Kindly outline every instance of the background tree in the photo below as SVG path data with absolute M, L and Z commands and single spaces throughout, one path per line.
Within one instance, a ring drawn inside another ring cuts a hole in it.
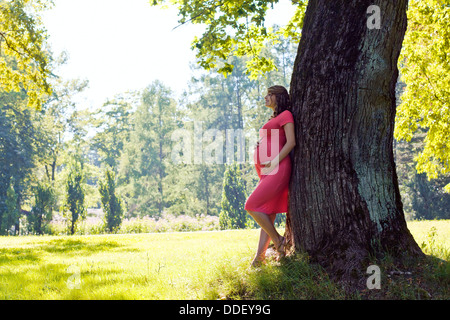
M 142 92 L 140 104 L 132 116 L 132 128 L 129 135 L 129 139 L 124 146 L 119 168 L 118 183 L 120 187 L 120 192 L 124 198 L 130 215 L 138 215 L 160 216 L 165 208 L 164 181 L 167 175 L 166 171 L 170 156 L 170 136 L 177 124 L 177 111 L 175 103 L 168 88 L 158 81 L 155 81 Z
M 35 114 L 26 105 L 26 96 L 23 92 L 19 93 L 13 92 L 8 93 L 4 92 L 0 92 L 0 102 L 1 106 L 0 113 L 0 222 L 3 215 L 7 215 L 7 207 L 6 202 L 8 198 L 7 193 L 11 183 L 11 178 L 14 178 L 14 190 L 17 196 L 17 206 L 27 197 L 27 194 L 33 194 L 30 186 L 36 183 L 33 180 L 32 174 L 38 158 L 38 150 L 36 146 L 39 142 L 40 133 L 41 131 L 39 126 L 35 121 Z
M 450 174 L 450 143 L 448 139 L 450 132 L 449 126 L 450 120 L 449 104 L 450 98 L 450 60 L 448 56 L 449 49 L 450 27 L 449 21 L 450 11 L 450 0 L 428 0 L 424 1 L 410 0 L 408 11 L 408 27 L 400 59 L 402 79 L 406 85 L 396 117 L 395 138 L 410 141 L 420 128 L 426 129 L 423 147 L 416 158 L 418 173 L 426 173 L 428 178 L 433 179 Z M 450 193 L 450 183 L 445 188 Z
M 49 183 L 45 182 L 38 182 L 34 189 L 34 197 L 35 201 L 30 214 L 27 217 L 30 229 L 29 231 L 33 232 L 40 235 L 44 233 L 48 224 L 52 218 L 52 213 L 55 200 L 54 192 L 52 187 Z
M 0 223 L 0 234 L 14 235 L 18 232 L 19 222 L 19 218 L 20 214 L 18 206 L 18 196 L 14 189 L 14 180 L 13 177 L 7 190 L 6 201 L 6 210 L 1 218 Z
M 100 207 L 100 198 L 98 191 L 97 183 L 102 171 L 99 165 L 98 156 L 91 147 L 91 131 L 92 127 L 90 123 L 92 116 L 89 109 L 81 109 L 79 106 L 67 113 L 67 121 L 66 137 L 64 141 L 64 148 L 61 155 L 60 178 L 57 182 L 63 189 L 70 173 L 72 163 L 76 163 L 83 172 L 84 177 L 85 207 Z
M 105 102 L 103 106 L 93 113 L 90 122 L 96 128 L 96 134 L 91 140 L 91 148 L 95 150 L 99 154 L 101 163 L 112 168 L 116 174 L 118 172 L 119 160 L 125 143 L 129 140 L 130 126 L 130 121 L 133 107 L 136 105 L 135 99 L 136 93 L 118 95 L 112 99 Z
M 450 195 L 444 191 L 444 187 L 450 182 L 450 178 L 444 178 L 442 177 L 429 181 L 425 173 L 416 173 L 413 179 L 410 183 L 411 193 L 416 196 L 412 198 L 412 209 L 415 214 L 415 219 L 426 219 L 430 220 L 437 219 L 450 219 Z
M 75 227 L 78 220 L 86 218 L 85 192 L 83 187 L 84 179 L 82 171 L 80 166 L 74 165 L 71 170 L 68 176 L 66 190 L 67 194 L 66 203 L 68 211 L 69 231 L 72 236 L 75 232 Z
M 51 92 L 51 88 L 48 81 L 51 72 L 50 55 L 46 46 L 46 32 L 39 19 L 38 13 L 52 5 L 50 1 L 15 0 L 13 1 L 0 1 L 0 23 L 1 27 L 0 32 L 0 79 L 1 89 L 8 92 L 13 91 L 18 92 L 23 89 L 27 92 L 27 105 L 39 109 L 42 103 Z
M 242 174 L 237 164 L 230 164 L 224 174 L 223 185 L 222 201 L 221 203 L 222 209 L 219 216 L 220 229 L 236 229 L 245 228 L 253 224 L 247 213 L 244 209 L 244 207 L 247 196 L 245 192 L 245 185 L 242 178 Z
M 443 187 L 450 182 L 450 176 L 442 175 L 438 178 L 429 180 L 425 173 L 418 173 L 414 159 L 423 149 L 424 141 L 427 132 L 420 127 L 414 134 L 410 141 L 406 142 L 405 140 L 395 141 L 394 146 L 396 169 L 398 174 L 400 191 L 401 191 L 405 214 L 410 219 L 448 219 L 450 212 L 450 194 L 446 193 Z
M 104 217 L 106 230 L 110 232 L 117 231 L 122 221 L 123 212 L 122 201 L 116 194 L 115 176 L 113 171 L 108 168 L 105 172 L 104 180 L 99 182 L 99 190 L 101 197 L 102 207 L 105 213 Z
M 73 98 L 87 88 L 89 82 L 76 79 L 66 80 L 59 78 L 52 79 L 51 83 L 53 88 L 52 93 L 43 104 L 40 112 L 36 112 L 36 122 L 38 122 L 41 130 L 37 146 L 40 159 L 39 162 L 43 167 L 45 175 L 49 181 L 56 181 L 56 168 L 62 164 L 63 154 L 66 149 L 65 143 L 69 141 L 67 135 L 73 129 L 75 125 L 71 119 L 74 112 L 76 112 L 76 106 Z M 57 65 L 63 65 L 66 60 L 64 53 Z M 72 131 L 71 135 L 77 137 Z

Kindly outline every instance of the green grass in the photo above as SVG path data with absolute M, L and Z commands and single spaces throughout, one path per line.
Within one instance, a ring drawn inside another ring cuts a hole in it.
M 44 236 L 0 237 L 0 299 L 348 299 L 373 298 L 420 299 L 425 298 L 450 299 L 449 286 L 450 271 L 447 263 L 434 259 L 420 268 L 420 274 L 414 273 L 412 278 L 384 275 L 382 279 L 383 288 L 374 294 L 365 292 L 347 293 L 343 292 L 340 285 L 331 281 L 325 271 L 319 266 L 309 263 L 307 257 L 300 255 L 287 259 L 281 264 L 272 260 L 260 269 L 248 268 L 258 241 L 259 230 L 241 230 L 237 231 L 101 235 L 87 236 Z M 449 257 L 450 221 L 423 221 L 407 223 L 411 232 L 426 253 L 448 261 Z
M 417 242 L 421 247 L 423 244 L 427 245 L 430 240 L 435 242 L 436 245 L 427 252 L 425 253 L 432 253 L 432 249 L 445 248 L 450 249 L 450 220 L 424 220 L 420 221 L 414 221 L 408 222 L 408 227 Z

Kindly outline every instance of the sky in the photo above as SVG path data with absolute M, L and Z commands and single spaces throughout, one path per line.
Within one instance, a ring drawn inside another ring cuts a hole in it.
M 98 109 L 106 100 L 126 91 L 143 89 L 157 79 L 173 90 L 176 95 L 180 95 L 191 77 L 190 63 L 195 62 L 195 53 L 191 48 L 191 43 L 195 36 L 200 37 L 205 27 L 189 23 L 177 28 L 179 19 L 176 8 L 172 7 L 165 9 L 151 6 L 147 0 L 54 0 L 55 6 L 42 14 L 43 22 L 49 34 L 49 42 L 55 55 L 65 51 L 68 55 L 68 63 L 60 68 L 56 73 L 66 79 L 88 79 L 89 86 L 78 98 L 85 108 Z M 274 23 L 282 25 L 287 22 L 294 12 L 289 0 L 282 0 L 267 14 L 266 21 L 268 26 Z

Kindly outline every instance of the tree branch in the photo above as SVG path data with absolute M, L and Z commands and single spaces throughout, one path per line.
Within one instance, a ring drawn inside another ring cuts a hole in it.
M 208 13 L 212 12 L 212 11 L 226 3 L 229 0 L 225 0 L 221 2 L 220 2 L 216 5 L 215 5 L 211 8 L 207 8 L 203 9 L 200 13 L 181 23 L 172 29 L 172 31 L 185 24 L 192 21 L 197 18 L 203 15 L 208 9 Z

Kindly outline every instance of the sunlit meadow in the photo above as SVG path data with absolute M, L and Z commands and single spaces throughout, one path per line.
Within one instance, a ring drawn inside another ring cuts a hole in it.
M 257 244 L 259 230 L 254 229 L 241 230 L 97 235 L 0 237 L 0 299 L 292 299 L 357 299 L 367 297 L 367 293 L 346 294 L 328 276 L 321 267 L 308 263 L 307 256 L 297 256 L 282 264 L 270 259 L 267 265 L 259 269 L 248 268 Z M 427 298 L 448 299 L 449 277 L 448 265 L 437 259 L 425 281 L 431 283 L 419 290 L 413 285 L 406 287 L 412 280 L 382 282 L 387 287 L 384 297 L 392 298 L 417 299 Z M 435 221 L 416 221 L 408 223 L 409 228 L 424 252 L 448 261 L 450 244 L 450 220 Z M 439 284 L 432 288 L 433 281 Z

